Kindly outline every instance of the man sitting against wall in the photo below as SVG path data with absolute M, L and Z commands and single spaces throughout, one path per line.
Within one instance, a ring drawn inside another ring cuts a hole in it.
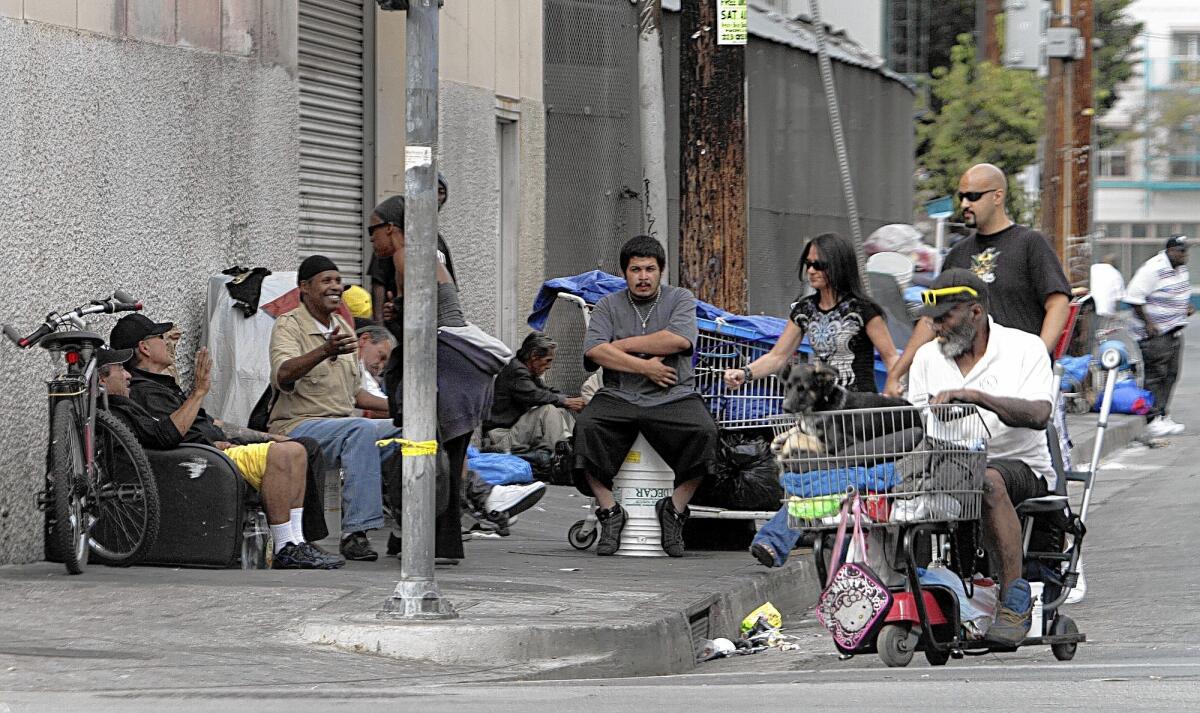
M 337 312 L 344 294 L 338 266 L 324 255 L 306 257 L 297 271 L 301 305 L 278 317 L 272 331 L 270 350 L 271 383 L 279 392 L 269 418 L 270 433 L 312 438 L 320 443 L 327 460 L 341 463 L 344 473 L 341 554 L 350 560 L 373 561 L 379 556 L 372 548 L 365 532 L 384 526 L 381 462 L 396 446 L 378 447 L 377 441 L 398 438 L 400 431 L 389 420 L 352 417 L 355 408 L 375 412 L 387 412 L 387 401 L 363 390 L 355 331 Z
M 513 358 L 497 377 L 493 402 L 489 416 L 483 427 L 488 446 L 493 450 L 509 452 L 523 452 L 540 449 L 552 452 L 563 449 L 571 435 L 575 420 L 573 414 L 583 410 L 584 403 L 581 397 L 569 397 L 544 382 L 542 378 L 554 362 L 557 345 L 549 336 L 541 332 L 531 332 L 525 339 Z
M 306 487 L 307 453 L 303 445 L 292 440 L 226 424 L 211 417 L 200 407 L 211 386 L 211 360 L 205 347 L 198 350 L 193 376 L 193 390 L 187 395 L 166 371 L 175 365 L 174 356 L 162 336 L 173 328 L 171 323 L 156 323 L 141 314 L 129 314 L 117 322 L 109 337 L 114 350 L 101 350 L 98 359 L 99 378 L 108 394 L 109 409 L 128 425 L 143 448 L 170 450 L 185 442 L 211 446 L 223 450 L 249 485 L 261 493 L 274 543 L 273 569 L 332 569 L 344 566 L 344 560 L 305 541 L 302 522 Z

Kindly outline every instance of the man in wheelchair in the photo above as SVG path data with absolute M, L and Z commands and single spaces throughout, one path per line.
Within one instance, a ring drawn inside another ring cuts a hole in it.
M 98 357 L 98 376 L 107 393 L 109 409 L 129 427 L 143 448 L 170 450 L 185 442 L 218 447 L 233 461 L 243 480 L 260 492 L 274 542 L 273 569 L 335 569 L 346 563 L 340 556 L 328 553 L 305 541 L 302 524 L 308 454 L 302 443 L 226 424 L 210 417 L 200 405 L 211 387 L 211 358 L 203 347 L 197 353 L 191 393 L 186 395 L 166 370 L 175 363 L 161 336 L 173 325 L 155 322 L 138 313 L 118 321 L 110 336 L 110 343 L 126 348 L 101 351 Z
M 1029 583 L 1022 577 L 1022 531 L 1015 507 L 1025 500 L 1044 496 L 1055 490 L 1056 476 L 1044 432 L 1050 420 L 1057 391 L 1045 345 L 1037 335 L 999 325 L 990 318 L 987 285 L 970 270 L 952 269 L 944 271 L 923 296 L 922 315 L 931 321 L 936 340 L 921 347 L 915 356 L 909 378 L 909 399 L 914 405 L 959 403 L 976 405 L 989 433 L 987 469 L 983 485 L 982 512 L 985 542 L 993 563 L 999 563 L 1002 592 L 996 618 L 987 635 L 989 642 L 1016 647 L 1031 627 L 1031 599 Z
M 689 514 L 688 503 L 712 466 L 718 437 L 716 426 L 695 388 L 691 356 L 698 334 L 695 297 L 686 289 L 661 284 L 666 252 L 653 237 L 639 236 L 628 240 L 620 252 L 620 264 L 628 289 L 604 296 L 593 309 L 584 344 L 584 359 L 587 370 L 603 367 L 603 387 L 578 415 L 575 430 L 575 484 L 582 493 L 596 497 L 601 531 L 596 554 L 611 555 L 618 549 L 626 515 L 612 495 L 613 481 L 639 432 L 675 471 L 674 492 L 655 504 L 662 533 L 662 548 L 672 558 L 684 555 L 683 527 Z

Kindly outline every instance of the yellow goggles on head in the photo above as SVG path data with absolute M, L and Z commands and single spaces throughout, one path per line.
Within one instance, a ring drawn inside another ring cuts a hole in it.
M 929 290 L 922 292 L 922 303 L 928 306 L 935 306 L 938 302 L 939 298 L 943 298 L 961 295 L 968 295 L 972 297 L 978 298 L 979 294 L 976 290 L 968 286 L 955 286 Z

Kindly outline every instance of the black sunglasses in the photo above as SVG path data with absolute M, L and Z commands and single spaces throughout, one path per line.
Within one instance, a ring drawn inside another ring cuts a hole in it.
M 802 262 L 806 270 L 810 268 L 817 271 L 825 271 L 828 269 L 829 263 L 822 260 L 807 260 L 807 259 Z
M 989 189 L 984 191 L 970 191 L 964 192 L 960 191 L 956 193 L 959 203 L 965 199 L 970 202 L 977 202 L 986 194 L 1000 189 Z
M 379 229 L 389 226 L 394 225 L 389 222 L 382 222 L 367 227 L 367 232 L 370 237 Z

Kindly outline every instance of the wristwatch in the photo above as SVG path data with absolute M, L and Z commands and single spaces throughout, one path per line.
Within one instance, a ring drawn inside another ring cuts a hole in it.
M 746 382 L 753 381 L 753 375 L 751 370 L 749 366 L 743 366 L 742 371 L 744 374 Z

